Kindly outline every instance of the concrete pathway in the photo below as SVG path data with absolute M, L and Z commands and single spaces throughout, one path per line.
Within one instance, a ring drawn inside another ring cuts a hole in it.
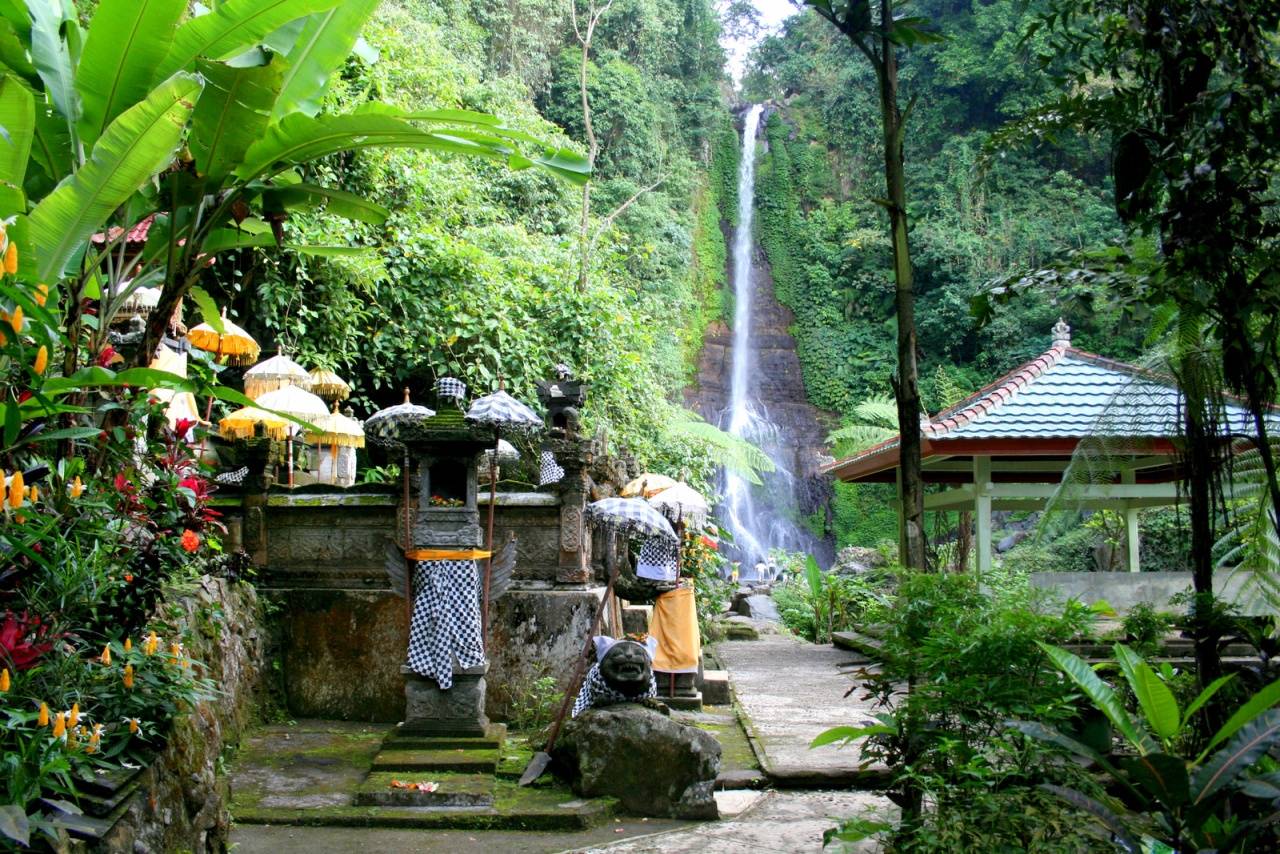
M 776 791 L 759 794 L 757 802 L 737 818 L 624 840 L 608 846 L 572 849 L 577 854 L 735 854 L 793 854 L 880 851 L 879 845 L 873 840 L 823 848 L 823 832 L 842 819 L 858 817 L 883 819 L 893 814 L 887 799 L 864 792 L 797 791 Z
M 860 688 L 846 698 L 845 694 L 854 684 L 854 672 L 864 666 L 858 654 L 828 646 L 815 645 L 787 636 L 766 633 L 757 641 L 721 642 L 714 652 L 728 671 L 733 692 L 743 716 L 743 725 L 764 771 L 775 786 L 794 788 L 873 788 L 882 784 L 887 770 L 880 766 L 861 767 L 863 760 L 856 744 L 845 747 L 830 746 L 811 750 L 809 746 L 814 737 L 829 728 L 842 725 L 858 725 L 871 720 L 875 709 L 871 702 L 862 700 Z

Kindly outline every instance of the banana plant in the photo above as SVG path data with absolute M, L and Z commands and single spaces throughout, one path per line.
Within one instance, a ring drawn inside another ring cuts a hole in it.
M 326 255 L 354 249 L 346 246 L 308 247 L 288 243 L 284 225 L 290 210 L 319 207 L 352 219 L 381 223 L 390 212 L 366 200 L 306 181 L 306 166 L 323 157 L 369 147 L 408 147 L 501 160 L 516 169 L 538 167 L 559 178 L 582 184 L 590 174 L 584 158 L 505 126 L 494 116 L 456 109 L 400 110 L 375 102 L 341 115 L 322 111 L 327 83 L 355 48 L 360 29 L 377 7 L 376 0 L 228 0 L 190 16 L 188 0 L 101 0 L 86 30 L 81 27 L 72 0 L 7 0 L 0 3 L 0 117 L 10 141 L 0 152 L 0 218 L 16 216 L 15 234 L 27 235 L 20 275 L 33 282 L 60 283 L 67 302 L 67 338 L 77 342 L 83 323 L 97 344 L 115 308 L 143 283 L 163 286 L 139 358 L 153 352 L 175 308 L 217 253 L 270 245 Z M 130 247 L 130 232 L 140 225 L 149 227 L 145 251 Z M 86 298 L 100 302 L 94 318 L 82 316 L 78 308 Z M 69 375 L 76 367 L 73 347 L 63 369 Z
M 1092 763 L 1111 780 L 1115 803 L 1107 803 L 1074 789 L 1044 783 L 1044 787 L 1098 820 L 1122 849 L 1129 851 L 1234 851 L 1248 849 L 1280 816 L 1280 766 L 1267 754 L 1280 738 L 1280 680 L 1270 684 L 1242 703 L 1195 757 L 1178 756 L 1177 746 L 1185 740 L 1195 715 L 1234 677 L 1229 674 L 1210 683 L 1183 710 L 1163 678 L 1137 654 L 1123 644 L 1114 646 L 1115 663 L 1136 699 L 1137 713 L 1129 712 L 1118 693 L 1084 660 L 1064 649 L 1040 643 L 1049 660 L 1100 710 L 1126 744 L 1123 753 L 1090 745 L 1054 727 L 1031 721 L 1009 721 L 1009 726 L 1033 738 L 1062 748 Z

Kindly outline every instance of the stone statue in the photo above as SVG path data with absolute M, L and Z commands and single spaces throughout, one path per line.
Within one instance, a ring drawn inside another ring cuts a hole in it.
M 656 639 L 650 638 L 643 644 L 628 640 L 616 640 L 607 636 L 594 637 L 596 661 L 587 672 L 583 685 L 574 704 L 572 715 L 576 717 L 588 708 L 605 706 L 620 703 L 639 702 L 656 696 L 657 690 L 652 668 L 652 660 L 656 650 Z

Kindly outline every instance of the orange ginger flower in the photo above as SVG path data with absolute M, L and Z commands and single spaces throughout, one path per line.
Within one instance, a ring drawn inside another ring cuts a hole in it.
M 36 288 L 34 298 L 35 302 L 41 307 L 45 306 L 48 298 L 49 288 L 47 284 L 41 283 Z
M 0 693 L 9 692 L 11 685 L 10 675 L 8 669 L 6 668 L 0 670 Z
M 128 719 L 129 730 L 131 734 L 136 734 L 139 730 L 139 721 L 136 717 L 132 717 Z
M 66 732 L 66 722 L 65 713 L 60 711 L 55 718 L 52 733 L 53 738 L 61 738 Z
M 73 706 L 68 714 L 67 725 L 69 727 L 74 728 L 79 724 L 80 716 L 80 711 L 78 702 L 72 704 Z
M 16 305 L 12 314 L 8 319 L 11 327 L 17 333 L 21 333 L 25 324 L 24 317 L 24 313 L 21 305 Z
M 33 369 L 36 374 L 43 374 L 47 366 L 48 360 L 48 353 L 47 346 L 41 344 L 33 364 Z
M 109 644 L 103 647 L 104 648 L 100 658 L 101 665 L 110 666 L 112 658 Z
M 128 652 L 132 650 L 132 643 L 131 638 L 126 637 L 124 644 L 124 651 Z
M 77 475 L 72 482 L 69 489 L 69 494 L 72 499 L 78 499 L 83 493 L 85 488 L 81 480 L 80 476 Z
M 50 714 L 48 704 L 45 702 L 41 702 L 38 717 L 38 726 L 43 727 L 49 725 L 50 719 Z
M 16 273 L 18 268 L 18 252 L 16 243 L 10 240 L 4 255 L 3 266 L 5 273 L 11 275 Z
M 25 489 L 22 472 L 16 470 L 10 479 L 9 486 L 9 503 L 10 507 L 17 509 L 22 506 Z
M 154 654 L 158 651 L 159 638 L 154 630 L 150 632 L 150 633 L 144 645 L 144 653 L 149 656 Z
M 126 664 L 123 674 L 123 684 L 126 689 L 132 689 L 134 686 L 134 672 L 131 664 Z
M 29 498 L 31 503 L 37 503 L 39 496 L 39 491 L 37 485 L 32 485 L 28 491 Z

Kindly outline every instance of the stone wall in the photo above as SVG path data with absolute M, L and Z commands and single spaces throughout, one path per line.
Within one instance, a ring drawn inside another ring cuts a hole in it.
M 141 784 L 118 821 L 93 850 L 123 854 L 188 851 L 198 854 L 225 850 L 230 822 L 228 780 L 216 772 L 225 746 L 235 744 L 252 718 L 263 669 L 263 640 L 258 599 L 252 586 L 204 576 L 193 593 L 167 602 L 163 607 L 177 610 L 176 624 L 186 633 L 189 653 L 200 662 L 222 693 L 213 700 L 198 704 L 192 712 L 177 721 L 164 751 L 140 776 Z
M 1037 572 L 1030 575 L 1031 586 L 1051 591 L 1057 600 L 1076 599 L 1088 605 L 1105 600 L 1117 613 L 1124 614 L 1141 601 L 1161 609 L 1182 610 L 1170 605 L 1170 598 L 1192 587 L 1191 572 Z M 1220 570 L 1215 576 L 1215 594 L 1237 605 L 1243 614 L 1258 616 L 1274 616 L 1274 612 L 1257 593 L 1257 587 L 1250 582 L 1249 573 Z

